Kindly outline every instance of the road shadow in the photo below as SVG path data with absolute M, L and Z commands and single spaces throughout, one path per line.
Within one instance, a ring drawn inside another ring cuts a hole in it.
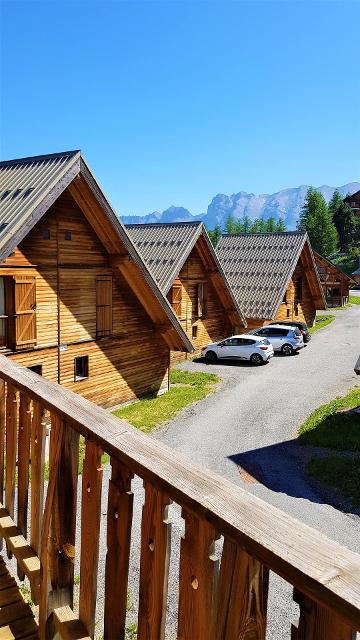
M 306 470 L 307 462 L 314 456 L 323 456 L 340 453 L 317 447 L 301 446 L 296 438 L 291 440 L 244 452 L 233 454 L 227 457 L 239 467 L 239 474 L 245 485 L 258 483 L 275 492 L 282 493 L 295 498 L 308 500 L 318 504 L 328 504 L 342 511 L 360 516 L 360 509 L 347 500 L 339 496 L 333 488 L 324 485 L 315 479 L 307 475 Z

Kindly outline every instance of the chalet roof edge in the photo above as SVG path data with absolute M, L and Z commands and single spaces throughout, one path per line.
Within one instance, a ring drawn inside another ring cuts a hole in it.
M 5 160 L 0 160 L 0 167 L 12 166 L 18 164 L 29 164 L 33 162 L 44 160 L 49 160 L 58 158 L 75 156 L 77 154 L 83 155 L 82 154 L 80 149 L 73 150 L 67 151 L 50 154 L 42 154 L 35 156 L 30 156 Z

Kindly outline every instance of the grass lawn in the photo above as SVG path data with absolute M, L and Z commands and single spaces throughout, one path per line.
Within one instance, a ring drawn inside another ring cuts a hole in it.
M 317 315 L 316 317 L 314 326 L 309 329 L 310 333 L 312 334 L 316 332 L 331 323 L 335 319 L 335 315 Z
M 351 305 L 355 304 L 356 305 L 360 305 L 360 296 L 351 296 L 350 294 L 349 299 L 349 304 Z
M 189 405 L 202 399 L 206 396 L 213 390 L 214 386 L 220 379 L 215 374 L 211 374 L 199 372 L 190 372 L 177 369 L 172 369 L 170 376 L 171 387 L 169 391 L 161 396 L 153 398 L 141 400 L 121 408 L 113 412 L 115 416 L 126 420 L 135 427 L 147 433 L 153 430 L 156 426 L 173 418 L 180 410 Z
M 310 475 L 330 486 L 338 490 L 340 494 L 346 498 L 351 500 L 352 504 L 357 507 L 360 506 L 360 456 L 351 457 L 349 456 L 332 455 L 328 457 L 312 458 L 308 464 L 307 470 Z
M 360 405 L 360 387 L 356 387 L 348 392 L 346 396 L 335 399 L 329 403 L 321 406 L 311 414 L 299 429 L 299 444 L 306 445 L 324 447 L 332 451 L 330 455 L 312 457 L 307 465 L 308 473 L 322 482 L 336 489 L 343 497 L 351 500 L 354 506 L 360 506 L 360 455 L 336 455 L 333 451 L 347 451 L 360 452 L 360 415 L 350 410 Z
M 345 410 L 350 410 L 360 405 L 360 387 L 355 387 L 349 391 L 347 395 L 333 400 L 327 404 L 321 406 L 314 411 L 301 426 L 299 430 L 299 441 L 301 445 L 306 445 L 326 447 L 339 450 L 360 451 L 360 415 Z
M 344 310 L 348 309 L 353 305 L 360 305 L 360 295 L 359 297 L 350 295 L 348 304 L 344 305 L 345 306 L 331 307 L 332 312 L 333 311 Z

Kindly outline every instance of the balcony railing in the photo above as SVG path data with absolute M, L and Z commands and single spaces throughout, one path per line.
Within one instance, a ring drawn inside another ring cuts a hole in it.
M 291 639 L 326 640 L 350 640 L 360 627 L 360 556 L 211 472 L 196 466 L 174 451 L 77 395 L 0 356 L 1 399 L 0 408 L 0 443 L 5 443 L 6 468 L 4 464 L 4 447 L 0 446 L 0 484 L 5 490 L 5 501 L 0 514 L 0 531 L 6 543 L 8 555 L 16 557 L 19 579 L 29 578 L 34 602 L 39 603 L 39 636 L 43 640 L 55 637 L 86 640 L 94 636 L 96 620 L 101 635 L 107 640 L 125 639 L 130 551 L 132 545 L 139 549 L 137 627 L 137 640 L 161 640 L 166 637 L 167 598 L 171 540 L 168 506 L 173 501 L 180 506 L 185 529 L 176 563 L 178 589 L 176 597 L 178 610 L 176 637 L 180 640 L 262 640 L 266 637 L 269 571 L 275 572 L 293 586 L 300 613 L 298 622 L 292 629 Z M 139 539 L 131 539 L 133 519 L 134 475 L 142 479 L 145 490 Z M 100 525 L 103 490 L 107 497 L 106 518 L 106 542 L 101 542 Z M 73 603 L 75 563 L 79 563 L 80 582 L 78 608 Z M 78 501 L 79 438 L 86 449 Z M 98 575 L 104 575 L 104 605 L 97 613 Z M 51 418 L 49 461 L 45 461 L 46 412 Z M 102 453 L 110 455 L 111 476 L 103 482 Z M 98 572 L 99 548 L 104 543 L 107 548 L 103 571 Z M 222 545 L 215 543 L 222 536 Z

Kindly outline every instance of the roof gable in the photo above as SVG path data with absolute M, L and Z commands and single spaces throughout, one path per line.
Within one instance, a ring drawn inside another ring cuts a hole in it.
M 146 262 L 163 292 L 167 294 L 177 276 L 180 272 L 194 247 L 198 248 L 206 269 L 210 274 L 213 285 L 225 307 L 235 313 L 237 317 L 233 320 L 236 325 L 239 321 L 246 326 L 246 321 L 242 309 L 232 291 L 228 281 L 202 222 L 182 222 L 174 223 L 135 224 L 126 225 L 134 243 Z
M 171 348 L 184 348 L 192 352 L 193 347 L 170 305 L 153 278 L 126 231 L 79 151 L 67 152 L 1 162 L 0 167 L 0 262 L 6 259 L 13 250 L 36 224 L 60 195 L 67 188 L 98 235 L 104 246 L 113 258 L 115 267 L 119 268 L 152 320 L 159 325 L 159 329 Z
M 307 234 L 302 232 L 285 232 L 281 233 L 270 233 L 223 235 L 216 248 L 217 254 L 234 293 L 247 318 L 274 318 L 282 300 L 290 279 L 295 269 L 303 249 L 307 248 L 308 259 L 313 269 L 314 276 L 312 284 L 314 298 L 321 301 L 319 308 L 325 308 L 326 305 Z
M 355 282 L 353 279 L 336 265 L 326 258 L 320 254 L 313 250 L 316 265 L 318 273 L 320 274 L 322 269 L 323 268 L 327 269 L 328 268 L 337 273 L 343 278 L 351 282 Z

